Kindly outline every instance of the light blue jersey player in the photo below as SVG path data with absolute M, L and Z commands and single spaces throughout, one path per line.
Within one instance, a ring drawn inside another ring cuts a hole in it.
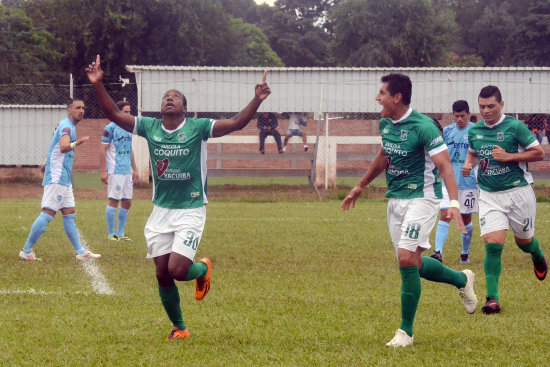
M 471 220 L 471 213 L 477 212 L 479 193 L 476 177 L 476 173 L 473 169 L 468 177 L 464 177 L 461 172 L 463 166 L 469 149 L 468 136 L 468 129 L 475 124 L 470 121 L 470 114 L 468 102 L 464 100 L 459 100 L 454 102 L 452 107 L 454 123 L 448 126 L 443 129 L 443 137 L 448 148 L 455 177 L 457 181 L 458 187 L 460 210 L 467 234 L 462 234 L 462 250 L 460 259 L 461 263 L 467 264 L 470 262 L 469 253 L 472 239 L 473 227 Z M 441 214 L 437 227 L 435 241 L 435 252 L 431 256 L 439 261 L 443 261 L 442 254 L 444 245 L 448 236 L 450 220 L 447 217 L 447 211 L 450 206 L 450 201 L 446 188 L 443 186 L 443 199 L 440 204 Z
M 75 147 L 89 140 L 88 136 L 78 139 L 76 133 L 76 124 L 83 119 L 85 108 L 82 100 L 73 100 L 68 103 L 68 117 L 61 121 L 54 132 L 46 160 L 43 183 L 44 191 L 41 205 L 42 211 L 33 224 L 25 245 L 19 255 L 20 259 L 27 261 L 34 261 L 39 260 L 33 251 L 33 247 L 45 230 L 48 224 L 54 217 L 58 210 L 63 213 L 63 225 L 66 233 L 76 253 L 76 259 L 81 260 L 98 258 L 102 255 L 92 253 L 84 248 L 81 243 L 75 221 L 76 210 L 71 179 L 72 173 Z
M 127 220 L 133 194 L 133 183 L 138 181 L 138 174 L 132 149 L 132 134 L 121 128 L 112 121 L 104 129 L 102 139 L 102 145 L 100 151 L 100 164 L 102 168 L 101 180 L 108 185 L 108 203 L 105 214 L 109 240 L 120 241 L 132 241 L 125 233 L 125 227 Z M 120 101 L 115 104 L 124 113 L 131 114 L 131 109 L 130 104 L 126 101 Z M 115 220 L 117 216 L 117 207 L 118 209 L 118 225 L 115 233 Z

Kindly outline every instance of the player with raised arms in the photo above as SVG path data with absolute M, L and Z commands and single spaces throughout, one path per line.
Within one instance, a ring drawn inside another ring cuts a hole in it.
M 206 216 L 206 143 L 209 138 L 220 137 L 243 128 L 248 124 L 261 104 L 272 93 L 266 82 L 267 71 L 264 71 L 262 82 L 255 86 L 255 96 L 245 108 L 230 119 L 218 120 L 203 118 L 186 118 L 187 102 L 183 93 L 174 89 L 168 90 L 163 96 L 161 102 L 161 120 L 147 117 L 135 117 L 120 111 L 108 94 L 102 82 L 103 74 L 100 65 L 100 56 L 97 55 L 96 61 L 90 64 L 85 71 L 93 86 L 99 103 L 105 115 L 123 129 L 143 137 L 147 140 L 152 167 L 152 174 L 154 186 L 153 210 L 145 226 L 145 235 L 148 248 L 147 258 L 154 258 L 160 298 L 167 314 L 173 324 L 173 329 L 167 339 L 169 341 L 179 338 L 189 338 L 189 332 L 184 322 L 180 305 L 180 297 L 175 281 L 185 281 L 196 280 L 195 295 L 196 300 L 202 300 L 210 290 L 211 262 L 207 257 L 194 263 L 195 256 L 203 232 Z

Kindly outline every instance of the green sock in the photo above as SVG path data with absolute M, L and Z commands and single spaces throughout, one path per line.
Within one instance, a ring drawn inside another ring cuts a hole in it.
M 185 280 L 187 281 L 203 277 L 207 274 L 208 268 L 206 264 L 202 262 L 194 262 L 189 269 Z
M 173 285 L 165 288 L 159 287 L 159 293 L 162 303 L 167 314 L 169 318 L 172 322 L 174 327 L 178 327 L 181 331 L 186 329 L 183 319 L 182 313 L 180 305 L 180 298 L 179 294 L 178 289 L 175 283 Z
M 415 315 L 420 297 L 421 293 L 421 285 L 418 266 L 413 266 L 409 267 L 400 267 L 401 277 L 402 277 L 401 298 L 401 308 L 402 318 L 400 328 L 410 336 L 413 336 L 413 326 Z
M 446 266 L 439 261 L 435 259 L 430 257 L 422 256 L 422 266 L 419 271 L 420 277 L 421 277 L 427 280 L 455 285 L 457 288 L 461 288 L 465 287 L 467 280 L 466 275 L 462 272 L 454 270 Z
M 487 296 L 490 297 L 494 297 L 498 302 L 499 298 L 498 293 L 499 279 L 501 272 L 502 268 L 501 263 L 501 254 L 503 250 L 504 245 L 493 243 L 488 243 L 485 245 L 486 249 L 486 254 L 484 262 L 485 278 L 486 276 Z
M 516 244 L 523 252 L 530 253 L 533 261 L 539 261 L 545 258 L 542 250 L 536 237 L 533 237 L 532 241 L 529 244 L 525 245 L 520 245 L 516 243 Z

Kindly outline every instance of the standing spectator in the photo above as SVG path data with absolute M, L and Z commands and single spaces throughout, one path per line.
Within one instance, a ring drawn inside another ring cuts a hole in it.
M 138 173 L 132 149 L 132 134 L 121 128 L 112 121 L 104 128 L 100 151 L 100 165 L 102 169 L 101 179 L 103 183 L 108 185 L 108 203 L 105 214 L 106 218 L 108 233 L 108 239 L 116 241 L 132 241 L 125 233 L 125 227 L 133 195 L 133 184 L 138 181 Z M 130 104 L 126 101 L 120 101 L 115 104 L 121 111 L 127 114 L 131 114 L 131 109 Z M 115 219 L 117 215 L 117 207 L 118 209 L 118 226 L 115 234 Z
M 77 139 L 76 126 L 84 117 L 85 107 L 83 100 L 74 99 L 67 104 L 68 117 L 59 122 L 52 138 L 46 160 L 44 177 L 42 185 L 44 189 L 41 206 L 42 210 L 32 226 L 26 242 L 19 254 L 19 258 L 26 261 L 34 261 L 39 260 L 33 251 L 33 247 L 45 231 L 48 224 L 55 216 L 58 211 L 62 211 L 64 229 L 76 253 L 76 260 L 98 259 L 101 255 L 90 252 L 82 246 L 75 221 L 76 211 L 72 183 L 72 173 L 75 148 L 89 140 L 88 136 Z
M 299 113 L 290 113 L 289 118 L 289 124 L 288 128 L 287 133 L 284 139 L 284 146 L 283 150 L 286 151 L 289 139 L 293 136 L 298 136 L 302 137 L 304 151 L 308 151 L 309 148 L 307 144 L 307 138 L 306 134 L 302 130 L 302 125 L 303 127 L 307 126 L 304 115 Z
M 535 235 L 536 199 L 532 186 L 533 180 L 531 173 L 527 171 L 527 162 L 544 160 L 544 152 L 539 143 L 522 122 L 510 116 L 506 116 L 501 112 L 504 105 L 500 91 L 496 86 L 489 85 L 481 89 L 478 98 L 479 107 L 483 120 L 472 126 L 468 132 L 469 152 L 462 170 L 463 176 L 468 177 L 471 171 L 479 162 L 478 183 L 480 189 L 479 206 L 479 218 L 481 234 L 485 243 L 486 254 L 484 264 L 487 292 L 486 304 L 482 308 L 483 313 L 488 314 L 501 313 L 499 295 L 499 278 L 502 270 L 501 257 L 506 239 L 506 232 L 510 227 L 514 235 L 515 243 L 521 251 L 529 254 L 533 263 L 535 276 L 542 281 L 546 276 L 548 267 L 543 252 Z
M 459 210 L 457 183 L 452 168 L 448 151 L 441 135 L 431 118 L 410 108 L 412 85 L 410 78 L 402 74 L 389 74 L 382 78 L 382 85 L 375 100 L 382 106 L 379 128 L 382 139 L 382 147 L 370 165 L 367 172 L 359 182 L 348 194 L 342 204 L 342 209 L 346 211 L 353 207 L 366 186 L 381 173 L 385 171 L 388 190 L 385 197 L 389 197 L 387 214 L 388 228 L 399 265 L 401 276 L 401 324 L 394 337 L 385 345 L 389 347 L 406 347 L 413 344 L 413 325 L 421 293 L 421 278 L 434 282 L 445 283 L 456 287 L 468 313 L 474 313 L 477 306 L 477 299 L 473 289 L 475 277 L 474 273 L 467 269 L 461 272 L 451 269 L 435 259 L 422 255 L 423 251 L 430 248 L 429 237 L 437 218 L 441 197 L 441 184 L 437 177 L 439 172 L 444 179 L 451 199 L 448 216 L 454 219 L 459 229 L 465 233 Z
M 530 131 L 534 134 L 539 144 L 542 142 L 543 135 L 547 128 L 546 124 L 546 120 L 542 114 L 532 114 L 524 121 Z
M 257 127 L 260 131 L 259 136 L 260 141 L 260 145 L 259 149 L 261 154 L 265 154 L 264 143 L 265 145 L 265 140 L 268 135 L 272 135 L 276 142 L 278 149 L 279 154 L 283 152 L 280 133 L 277 130 L 278 123 L 276 115 L 274 113 L 262 112 L 258 117 L 257 123 Z

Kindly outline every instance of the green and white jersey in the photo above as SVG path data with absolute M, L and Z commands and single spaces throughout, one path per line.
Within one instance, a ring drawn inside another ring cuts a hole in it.
M 523 186 L 533 183 L 532 175 L 527 170 L 527 162 L 499 162 L 493 158 L 492 153 L 494 146 L 501 146 L 506 152 L 513 153 L 522 152 L 539 144 L 534 135 L 523 122 L 509 116 L 503 115 L 497 123 L 491 126 L 486 125 L 484 120 L 480 121 L 472 126 L 468 132 L 469 150 L 477 154 L 479 163 L 478 176 L 478 184 L 481 189 L 492 192 L 502 191 L 517 187 Z
M 382 145 L 387 159 L 386 178 L 388 189 L 385 197 L 404 199 L 423 198 L 442 198 L 441 183 L 438 179 L 437 168 L 430 157 L 447 149 L 441 134 L 432 119 L 411 109 L 397 122 L 389 118 L 381 118 L 379 127 L 382 138 Z
M 206 166 L 207 154 L 206 140 L 211 137 L 214 120 L 206 119 L 186 118 L 178 128 L 172 131 L 167 130 L 162 126 L 162 121 L 155 118 L 143 117 L 137 117 L 134 133 L 147 139 L 150 156 L 154 188 L 153 195 L 153 203 L 157 206 L 170 209 L 188 209 L 200 207 L 207 203 L 207 170 Z

